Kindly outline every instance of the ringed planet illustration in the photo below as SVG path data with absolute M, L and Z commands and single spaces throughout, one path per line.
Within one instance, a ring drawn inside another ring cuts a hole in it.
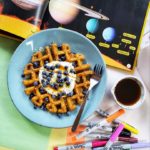
M 88 8 L 80 5 L 80 0 L 51 0 L 49 4 L 49 11 L 51 15 L 54 20 L 61 24 L 68 24 L 74 20 L 79 12 L 80 9 L 81 11 L 85 12 L 85 16 L 91 17 L 94 18 L 103 20 L 108 21 L 109 19 L 108 17 L 102 14 L 101 13 Z

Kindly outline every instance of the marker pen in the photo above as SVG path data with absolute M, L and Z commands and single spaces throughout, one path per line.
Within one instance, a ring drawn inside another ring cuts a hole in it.
M 145 142 L 141 143 L 129 144 L 125 144 L 121 146 L 123 150 L 124 149 L 132 149 L 130 150 L 135 149 L 146 148 L 150 148 L 150 143 L 143 143 Z
M 101 134 L 107 133 L 109 134 L 113 132 L 114 132 L 114 131 L 116 128 L 116 126 L 111 127 L 113 126 L 102 126 L 97 129 L 101 129 L 96 131 Z M 120 134 L 120 136 L 125 137 L 131 137 L 131 132 L 129 130 L 125 129 L 124 128 Z M 96 123 L 88 122 L 89 123 L 86 122 L 81 124 L 83 125 L 91 128 L 96 125 Z
M 71 150 L 75 149 L 88 148 L 92 148 L 104 146 L 107 142 L 108 141 L 101 141 L 95 140 L 91 142 L 88 142 L 80 144 L 70 145 L 62 146 L 54 147 L 54 150 Z
M 73 136 L 73 140 L 78 139 L 85 136 L 94 131 L 100 127 L 106 124 L 107 123 L 113 122 L 112 121 L 120 116 L 125 113 L 125 110 L 121 109 L 119 110 L 113 114 L 109 116 L 108 117 L 103 119 L 98 123 L 96 124 L 97 125 L 91 128 L 89 128 L 89 127 L 85 129 L 85 130 L 74 137 Z
M 86 136 L 89 138 L 94 139 L 105 140 L 109 140 L 109 139 L 111 135 L 109 134 L 90 134 Z M 120 136 L 115 140 L 119 141 L 131 143 L 137 143 L 138 142 L 138 138 L 130 137 L 120 137 Z
M 104 148 L 105 150 L 109 150 L 112 145 L 117 139 L 122 130 L 123 130 L 124 126 L 123 124 L 119 124 L 119 125 L 113 133 L 110 138 L 106 144 Z
M 119 149 L 121 150 L 125 150 L 130 149 L 128 150 L 137 149 L 145 148 L 143 149 L 148 148 L 150 148 L 150 143 L 148 142 L 149 143 L 145 143 L 141 142 L 143 143 L 128 144 L 124 144 L 116 146 L 112 146 L 111 149 L 112 150 L 119 150 Z M 104 147 L 96 147 L 98 148 L 93 148 L 93 150 L 104 150 Z
M 138 134 L 139 133 L 138 129 L 137 129 L 131 125 L 125 122 L 120 120 L 121 119 L 115 119 L 114 122 L 120 124 L 118 123 L 122 123 L 124 126 L 124 128 L 130 131 L 135 134 Z M 96 111 L 99 115 L 103 117 L 106 117 L 110 114 L 100 109 L 97 109 Z

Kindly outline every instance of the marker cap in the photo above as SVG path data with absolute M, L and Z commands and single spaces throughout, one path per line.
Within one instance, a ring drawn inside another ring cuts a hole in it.
M 138 141 L 138 139 L 133 137 L 130 138 L 126 137 L 119 137 L 118 140 L 121 141 L 132 143 L 137 143 Z
M 123 125 L 124 123 L 124 128 L 125 128 L 135 134 L 138 134 L 139 132 L 137 129 L 130 125 L 125 122 L 122 122 Z
M 58 147 L 54 147 L 54 150 L 58 150 Z
M 139 148 L 143 148 L 150 147 L 150 143 L 135 143 L 137 144 L 132 144 L 132 148 L 134 149 Z
M 109 116 L 108 116 L 106 120 L 108 121 L 106 122 L 111 122 L 126 112 L 125 111 L 124 109 L 121 109 L 119 110 L 113 114 Z
M 98 147 L 105 146 L 107 142 L 108 141 L 93 141 L 92 144 L 93 148 Z

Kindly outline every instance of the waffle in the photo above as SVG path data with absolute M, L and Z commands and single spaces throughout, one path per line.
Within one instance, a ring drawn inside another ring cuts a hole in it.
M 46 111 L 53 113 L 61 114 L 66 113 L 69 111 L 72 111 L 76 109 L 77 105 L 81 105 L 85 99 L 85 94 L 88 89 L 90 85 L 90 77 L 93 73 L 94 72 L 90 69 L 90 65 L 85 63 L 85 59 L 84 55 L 76 53 L 72 53 L 69 45 L 67 44 L 63 44 L 59 47 L 56 43 L 52 43 L 51 45 L 44 47 L 46 48 L 41 49 L 32 55 L 31 61 L 25 66 L 23 74 L 23 83 L 25 87 L 25 91 L 24 89 L 25 94 L 29 96 L 29 98 L 35 106 L 41 108 Z M 72 96 L 63 96 L 59 98 L 54 98 L 51 94 L 47 93 L 40 82 L 38 77 L 40 68 L 46 64 L 47 63 L 54 61 L 66 61 L 72 63 L 75 69 L 76 73 L 76 81 Z M 38 83 L 36 86 L 33 84 Z

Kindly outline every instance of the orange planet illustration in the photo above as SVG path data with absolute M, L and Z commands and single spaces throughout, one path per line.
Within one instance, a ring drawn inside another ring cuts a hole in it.
M 35 9 L 41 5 L 42 5 L 45 0 L 12 0 L 13 3 L 19 7 L 25 10 L 30 10 Z

